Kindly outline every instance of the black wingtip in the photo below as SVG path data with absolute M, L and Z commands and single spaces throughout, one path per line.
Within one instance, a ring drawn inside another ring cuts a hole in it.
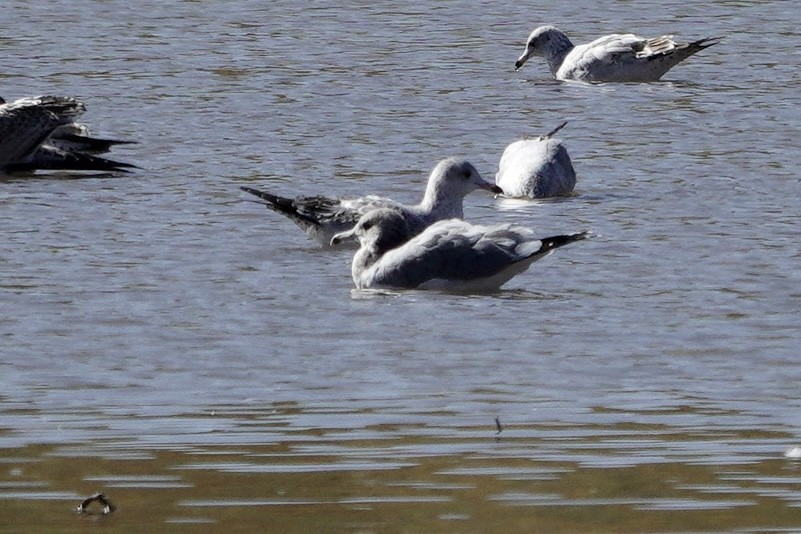
M 241 190 L 257 197 L 264 201 L 264 205 L 277 211 L 291 215 L 297 215 L 297 209 L 292 199 L 279 196 L 260 190 L 245 186 L 240 186 Z
M 554 236 L 541 239 L 541 246 L 540 251 L 549 251 L 577 241 L 587 239 L 593 236 L 592 232 L 586 231 L 578 233 Z
M 294 199 L 279 196 L 260 190 L 245 186 L 240 186 L 241 190 L 257 197 L 264 201 L 260 203 L 274 211 L 282 214 L 294 220 L 303 227 L 308 226 L 319 226 L 320 222 L 314 218 L 303 213 L 299 210 Z
M 115 139 L 101 138 L 72 134 L 60 134 L 52 139 L 66 145 L 77 152 L 81 152 L 92 155 L 100 154 L 110 151 L 113 146 L 124 145 L 138 144 L 137 141 Z
M 68 159 L 67 166 L 60 168 L 64 170 L 110 171 L 117 172 L 129 172 L 134 169 L 139 169 L 139 167 L 133 164 L 118 161 L 101 157 L 84 154 L 80 154 Z
M 240 186 L 241 190 L 257 197 L 273 205 L 284 205 L 286 206 L 291 205 L 291 199 L 286 198 L 271 194 L 271 193 L 246 186 Z
M 714 37 L 709 37 L 697 40 L 692 43 L 692 46 L 696 47 L 699 51 L 704 49 L 720 43 L 724 38 L 723 36 L 716 36 Z
M 139 169 L 141 168 L 131 163 L 122 162 L 100 157 L 77 153 L 78 154 L 59 154 L 57 158 L 40 159 L 31 162 L 8 165 L 3 169 L 7 172 L 33 172 L 38 170 L 49 171 L 94 171 L 117 172 L 127 173 L 134 169 Z

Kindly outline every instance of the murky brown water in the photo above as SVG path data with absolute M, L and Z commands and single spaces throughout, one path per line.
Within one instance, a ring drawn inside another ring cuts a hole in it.
M 801 445 L 799 212 L 799 11 L 782 2 L 556 4 L 536 9 L 507 2 L 447 2 L 428 7 L 381 2 L 349 4 L 236 2 L 10 2 L 0 23 L 3 97 L 66 93 L 84 98 L 95 133 L 141 141 L 114 154 L 144 168 L 125 177 L 46 175 L 0 179 L 0 532 L 80 532 L 97 523 L 122 531 L 434 532 L 785 532 L 801 529 L 801 462 L 784 454 Z M 466 201 L 466 218 L 481 222 L 516 221 L 548 234 L 591 228 L 599 237 L 553 254 L 495 296 L 353 293 L 347 251 L 321 252 L 290 223 L 246 200 L 237 187 L 247 183 L 287 194 L 386 194 L 405 201 L 417 200 L 430 167 L 446 155 L 466 155 L 491 179 L 504 146 L 522 135 L 543 134 L 565 119 L 562 134 L 580 177 L 575 198 L 534 203 L 500 201 L 477 193 Z M 581 42 L 612 31 L 667 32 L 688 38 L 725 34 L 725 42 L 688 61 L 659 84 L 587 86 L 554 82 L 536 61 L 515 74 L 511 66 L 531 28 L 543 22 L 559 23 Z M 102 491 L 118 508 L 107 517 L 77 515 L 81 499 Z
M 273 436 L 263 444 L 224 444 L 225 436 L 214 436 L 213 420 L 226 414 L 207 414 L 196 421 L 209 427 L 207 436 L 180 447 L 142 447 L 136 440 L 80 445 L 35 445 L 3 451 L 1 522 L 40 531 L 60 531 L 68 521 L 77 528 L 87 522 L 102 522 L 124 530 L 170 530 L 178 525 L 190 525 L 193 531 L 218 531 L 221 524 L 238 531 L 377 531 L 440 532 L 493 530 L 493 524 L 517 531 L 579 532 L 594 531 L 636 532 L 683 531 L 716 532 L 781 530 L 797 526 L 801 492 L 798 460 L 777 458 L 773 452 L 790 438 L 787 434 L 741 430 L 682 431 L 674 426 L 624 423 L 587 426 L 560 423 L 507 426 L 499 433 L 494 425 L 465 427 L 447 426 L 448 413 L 436 415 L 442 425 L 384 424 L 355 429 L 291 426 L 287 422 L 306 415 L 299 406 L 278 405 L 240 415 L 245 423 Z M 118 508 L 111 515 L 67 516 L 69 508 L 100 487 Z M 661 417 L 693 417 L 690 409 L 678 409 Z M 371 418 L 370 412 L 353 412 L 349 416 Z

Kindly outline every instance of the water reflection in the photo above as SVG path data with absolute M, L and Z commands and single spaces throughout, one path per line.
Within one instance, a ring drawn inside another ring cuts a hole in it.
M 500 433 L 491 420 L 481 426 L 436 426 L 391 422 L 392 412 L 382 414 L 383 423 L 368 423 L 378 415 L 374 409 L 347 412 L 357 427 L 308 425 L 313 418 L 342 415 L 341 411 L 276 405 L 268 409 L 214 410 L 215 417 L 225 417 L 225 441 L 209 435 L 191 445 L 158 445 L 148 438 L 137 443 L 111 436 L 94 443 L 0 449 L 0 523 L 17 516 L 60 518 L 64 532 L 80 530 L 83 519 L 74 514 L 75 505 L 87 495 L 102 491 L 118 508 L 102 521 L 129 526 L 147 524 L 156 530 L 171 524 L 191 524 L 200 531 L 215 531 L 228 523 L 253 530 L 274 528 L 277 523 L 288 533 L 320 528 L 370 530 L 379 524 L 418 531 L 459 531 L 461 521 L 514 530 L 526 525 L 538 531 L 594 531 L 601 524 L 615 524 L 614 531 L 651 532 L 725 530 L 731 527 L 765 530 L 798 527 L 797 507 L 801 506 L 801 462 L 782 456 L 788 448 L 788 435 L 778 432 L 629 422 L 594 424 L 504 424 Z M 257 435 L 268 438 L 259 445 Z M 235 437 L 244 432 L 249 439 Z

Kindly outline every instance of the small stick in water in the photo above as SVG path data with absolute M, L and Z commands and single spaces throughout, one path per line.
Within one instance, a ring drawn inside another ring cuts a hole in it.
M 83 514 L 91 514 L 98 513 L 101 515 L 107 515 L 113 512 L 117 508 L 101 493 L 97 493 L 83 500 L 77 508 L 78 513 Z M 92 512 L 87 508 L 94 502 L 98 503 L 103 507 L 99 512 Z

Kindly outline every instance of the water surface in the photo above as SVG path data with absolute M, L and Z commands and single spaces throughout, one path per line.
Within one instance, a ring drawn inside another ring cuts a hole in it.
M 113 155 L 143 168 L 127 176 L 46 174 L 0 178 L 0 347 L 0 522 L 9 531 L 65 532 L 100 520 L 130 531 L 192 531 L 517 532 L 782 532 L 801 528 L 801 464 L 784 453 L 801 444 L 798 355 L 801 302 L 797 219 L 800 97 L 799 12 L 786 2 L 553 4 L 538 10 L 508 2 L 443 2 L 428 6 L 381 3 L 236 2 L 10 2 L 0 23 L 4 98 L 53 92 L 84 98 L 94 133 L 139 140 Z M 461 296 L 423 292 L 363 293 L 352 291 L 348 251 L 321 251 L 288 221 L 249 201 L 237 188 L 245 184 L 287 194 L 382 194 L 413 203 L 421 195 L 428 172 L 443 156 L 465 155 L 491 180 L 504 147 L 521 136 L 545 133 L 564 120 L 570 121 L 561 133 L 580 177 L 574 198 L 530 203 L 499 201 L 479 192 L 466 199 L 466 218 L 483 223 L 514 221 L 548 234 L 590 229 L 599 237 L 558 251 L 493 295 Z M 620 30 L 693 38 L 723 34 L 726 40 L 670 72 L 660 84 L 587 85 L 553 82 L 544 63 L 533 60 L 517 73 L 512 67 L 531 28 L 557 22 L 579 42 Z M 81 499 L 100 490 L 118 507 L 109 517 L 81 517 L 73 511 Z

